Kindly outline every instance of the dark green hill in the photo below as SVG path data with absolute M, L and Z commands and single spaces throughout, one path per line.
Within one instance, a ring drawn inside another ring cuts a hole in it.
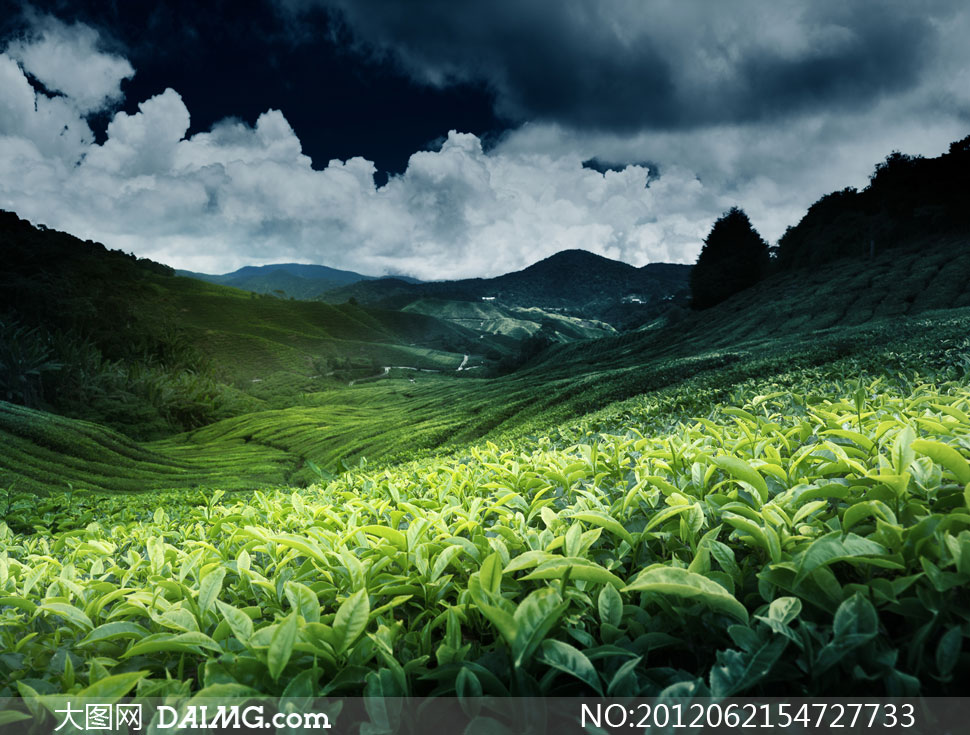
M 149 338 L 171 314 L 145 309 L 143 305 L 155 301 L 157 296 L 156 284 L 170 279 L 174 272 L 171 268 L 115 250 L 110 250 L 100 243 L 84 241 L 68 234 L 33 226 L 10 212 L 0 211 L 0 252 L 4 261 L 0 273 L 0 316 L 8 321 L 13 318 L 29 325 L 57 325 L 59 331 L 74 331 L 95 342 L 108 358 L 137 353 L 159 358 L 165 357 L 152 351 L 163 346 L 158 341 Z
M 176 487 L 182 482 L 208 487 L 244 487 L 250 479 L 265 485 L 312 481 L 306 459 L 334 471 L 345 461 L 398 459 L 440 449 L 451 451 L 473 440 L 550 433 L 556 426 L 630 397 L 651 393 L 663 408 L 654 418 L 660 426 L 668 416 L 698 410 L 712 400 L 728 400 L 739 384 L 754 380 L 771 384 L 766 390 L 786 390 L 794 373 L 855 378 L 899 369 L 947 379 L 970 373 L 970 252 L 962 239 L 926 239 L 871 258 L 848 258 L 808 271 L 780 273 L 702 313 L 688 314 L 676 325 L 553 346 L 508 377 L 481 378 L 480 371 L 457 380 L 455 353 L 424 353 L 454 362 L 437 374 L 393 369 L 383 380 L 349 386 L 300 375 L 301 361 L 330 345 L 380 351 L 386 365 L 407 365 L 394 354 L 416 356 L 420 348 L 378 341 L 388 335 L 405 336 L 405 328 L 424 329 L 410 318 L 428 316 L 331 305 L 284 301 L 170 276 L 164 288 L 181 317 L 191 344 L 203 343 L 219 361 L 262 372 L 238 398 L 252 404 L 200 429 L 149 444 L 133 445 L 98 427 L 12 408 L 0 412 L 0 431 L 13 438 L 0 467 L 26 488 L 61 487 L 75 476 L 77 487 L 113 489 Z M 273 403 L 268 384 L 289 380 L 304 394 L 288 404 Z M 349 333 L 365 335 L 371 342 L 342 340 Z
M 894 152 L 875 168 L 868 186 L 860 191 L 848 188 L 826 195 L 813 205 L 797 225 L 788 229 L 778 243 L 778 265 L 784 269 L 810 267 L 847 257 L 867 256 L 907 245 L 924 237 L 960 237 L 970 239 L 970 138 L 952 143 L 947 153 L 935 158 L 916 157 Z
M 246 266 L 227 274 L 216 275 L 180 270 L 176 274 L 258 293 L 273 294 L 300 299 L 314 299 L 324 292 L 360 281 L 379 280 L 375 277 L 320 265 L 289 263 L 281 263 L 259 266 Z M 416 279 L 403 278 L 404 282 L 417 283 Z
M 325 293 L 320 298 L 331 303 L 339 303 L 352 298 L 361 303 L 382 305 L 391 308 L 402 308 L 416 300 L 429 298 L 466 301 L 493 300 L 500 305 L 511 307 L 535 307 L 548 311 L 592 319 L 621 321 L 623 327 L 649 321 L 667 309 L 670 301 L 686 289 L 690 266 L 677 264 L 652 264 L 639 268 L 582 250 L 566 250 L 558 253 L 519 271 L 488 279 L 482 278 L 412 284 L 396 279 L 357 282 Z

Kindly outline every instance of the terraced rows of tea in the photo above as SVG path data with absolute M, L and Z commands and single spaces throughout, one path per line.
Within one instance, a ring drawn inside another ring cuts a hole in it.
M 304 383 L 289 384 L 283 379 L 268 389 L 265 409 L 260 399 L 250 412 L 160 440 L 137 443 L 106 427 L 0 402 L 0 438 L 10 450 L 0 453 L 0 489 L 43 494 L 64 489 L 128 491 L 195 488 L 232 490 L 303 486 L 319 478 L 307 461 L 333 473 L 365 460 L 382 464 L 455 451 L 484 438 L 509 440 L 545 434 L 580 417 L 608 415 L 622 398 L 644 407 L 639 416 L 651 415 L 655 432 L 667 429 L 673 416 L 708 411 L 713 402 L 742 400 L 739 386 L 774 375 L 787 390 L 796 381 L 822 381 L 826 375 L 847 376 L 918 370 L 928 380 L 943 381 L 966 374 L 968 365 L 965 309 L 943 314 L 806 334 L 770 342 L 735 343 L 729 350 L 698 350 L 688 355 L 667 355 L 658 347 L 646 360 L 636 339 L 598 340 L 566 347 L 528 369 L 500 378 L 463 377 L 465 373 L 419 373 L 400 369 L 379 380 L 322 391 Z M 286 408 L 268 408 L 287 399 Z M 589 373 L 588 363 L 594 362 L 599 369 Z M 815 392 L 828 390 L 819 383 Z
M 292 458 L 284 452 L 267 446 L 222 442 L 216 451 L 205 445 L 183 445 L 166 448 L 165 443 L 141 444 L 105 427 L 11 404 L 0 400 L 0 441 L 3 447 L 0 472 L 8 493 L 21 492 L 42 493 L 70 488 L 94 491 L 139 492 L 149 490 L 214 486 L 226 489 L 250 489 L 284 484 Z M 246 464 L 246 473 L 239 473 L 240 464 Z
M 733 405 L 713 403 L 700 415 L 674 417 L 671 428 L 656 432 L 658 403 L 648 396 L 538 439 L 476 446 L 450 458 L 429 459 L 370 472 L 359 469 L 303 491 L 48 497 L 12 511 L 0 529 L 0 693 L 219 694 L 577 694 L 874 694 L 957 694 L 970 669 L 965 637 L 970 633 L 970 389 L 965 382 L 923 383 L 912 375 L 855 382 L 807 375 L 783 387 L 757 382 L 736 393 Z

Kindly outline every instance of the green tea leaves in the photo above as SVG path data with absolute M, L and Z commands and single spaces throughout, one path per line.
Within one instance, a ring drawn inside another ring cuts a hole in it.
M 632 546 L 635 542 L 632 535 L 615 519 L 605 514 L 594 511 L 582 511 L 573 514 L 572 518 L 593 524 L 601 527 L 625 541 Z
M 254 626 L 251 618 L 242 611 L 226 603 L 217 600 L 218 608 L 229 626 L 234 636 L 243 643 L 247 643 L 252 636 L 254 631 Z
M 598 613 L 601 623 L 618 627 L 622 620 L 623 606 L 622 597 L 615 587 L 611 585 L 605 585 L 599 594 L 597 602 Z
M 338 655 L 345 652 L 363 632 L 369 619 L 370 607 L 369 599 L 366 590 L 359 590 L 347 598 L 340 606 L 333 623 L 333 632 L 332 645 Z
M 645 592 L 682 599 L 687 602 L 699 602 L 713 609 L 746 623 L 748 619 L 748 613 L 744 606 L 720 585 L 710 579 L 683 569 L 656 565 L 641 572 L 624 590 L 631 592 Z
M 943 466 L 952 473 L 960 484 L 965 485 L 970 483 L 970 463 L 958 452 L 950 446 L 937 441 L 922 439 L 917 439 L 912 442 L 912 448 L 915 452 L 929 457 L 935 462 Z
M 298 628 L 295 611 L 285 618 L 282 622 L 278 624 L 272 636 L 267 653 L 267 665 L 271 677 L 275 680 L 279 678 L 290 659 L 296 641 Z
M 72 605 L 60 602 L 50 602 L 42 605 L 37 609 L 37 613 L 49 613 L 60 617 L 64 619 L 86 631 L 90 631 L 94 627 L 92 621 L 83 611 Z
M 304 584 L 291 581 L 287 581 L 284 587 L 286 597 L 289 602 L 292 609 L 302 616 L 306 622 L 319 622 L 320 618 L 320 605 L 316 594 Z
M 762 503 L 767 502 L 769 494 L 768 486 L 763 476 L 755 469 L 742 459 L 728 455 L 721 455 L 714 458 L 715 464 L 737 479 L 749 484 L 756 490 Z
M 602 690 L 598 675 L 592 663 L 583 653 L 570 644 L 555 640 L 544 640 L 541 646 L 540 660 L 551 667 L 575 677 L 587 685 L 592 692 L 602 695 Z
M 820 567 L 842 560 L 857 558 L 878 557 L 887 554 L 885 547 L 875 542 L 850 533 L 843 538 L 841 531 L 834 531 L 816 540 L 801 554 L 797 564 L 796 584 Z
M 205 575 L 200 584 L 198 602 L 200 610 L 203 615 L 210 609 L 217 598 L 222 588 L 222 584 L 225 577 L 226 571 L 224 567 L 218 567 Z
M 550 588 L 542 588 L 531 593 L 518 605 L 513 616 L 514 634 L 511 641 L 513 652 L 514 665 L 519 668 L 527 661 L 535 649 L 557 623 L 568 606 L 556 591 Z
M 663 412 L 618 414 L 619 419 L 535 439 L 473 447 L 460 459 L 441 457 L 377 469 L 356 467 L 310 489 L 253 491 L 244 496 L 135 495 L 43 500 L 44 523 L 0 526 L 0 638 L 8 671 L 25 672 L 12 691 L 81 691 L 90 686 L 148 696 L 290 695 L 383 693 L 476 697 L 496 694 L 642 696 L 676 675 L 672 691 L 731 696 L 756 691 L 779 674 L 805 692 L 883 691 L 953 692 L 966 668 L 964 591 L 970 586 L 970 462 L 969 388 L 914 385 L 899 390 L 868 384 L 861 413 L 851 394 L 840 395 L 736 387 L 737 409 L 703 411 L 704 418 L 678 421 Z M 700 668 L 683 673 L 683 660 Z

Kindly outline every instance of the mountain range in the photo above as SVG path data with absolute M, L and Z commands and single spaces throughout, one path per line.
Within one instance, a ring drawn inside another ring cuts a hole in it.
M 491 278 L 477 278 L 419 283 L 410 283 L 394 278 L 356 282 L 325 292 L 320 298 L 331 303 L 340 303 L 352 298 L 359 303 L 401 310 L 419 299 L 440 299 L 460 301 L 490 301 L 500 305 L 522 308 L 538 308 L 567 315 L 606 321 L 619 328 L 628 327 L 631 319 L 642 323 L 662 312 L 676 299 L 685 300 L 690 265 L 661 263 L 649 264 L 640 268 L 583 250 L 575 249 L 558 252 L 522 270 Z
M 305 300 L 314 299 L 324 292 L 361 281 L 380 280 L 380 277 L 365 275 L 351 271 L 337 269 L 321 265 L 293 263 L 279 263 L 259 266 L 245 266 L 227 274 L 209 274 L 177 269 L 176 274 L 258 293 L 274 294 Z M 394 277 L 409 283 L 419 283 L 419 280 L 403 276 Z
M 561 251 L 520 270 L 495 277 L 425 282 L 405 276 L 376 277 L 320 265 L 288 263 L 244 267 L 230 273 L 216 275 L 177 270 L 176 274 L 253 292 L 303 300 L 318 300 L 333 304 L 352 302 L 383 309 L 416 311 L 450 319 L 450 314 L 460 321 L 504 320 L 495 333 L 520 338 L 541 328 L 552 315 L 606 323 L 607 330 L 635 328 L 656 318 L 676 305 L 686 306 L 689 265 L 658 263 L 638 267 L 579 249 Z M 577 336 L 575 329 L 568 328 L 563 334 L 568 340 Z M 598 336 L 602 325 L 588 324 Z M 521 313 L 522 309 L 532 310 L 530 314 Z M 523 319 L 531 324 L 519 324 Z

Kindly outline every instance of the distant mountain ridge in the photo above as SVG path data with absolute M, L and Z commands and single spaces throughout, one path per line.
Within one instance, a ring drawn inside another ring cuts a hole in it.
M 190 277 L 216 284 L 230 286 L 258 293 L 275 293 L 279 292 L 288 297 L 305 300 L 314 299 L 324 292 L 360 281 L 378 280 L 382 277 L 371 276 L 321 265 L 293 263 L 278 263 L 259 266 L 245 266 L 230 273 L 222 274 L 210 274 L 181 270 L 176 271 L 177 275 Z M 420 283 L 417 279 L 401 276 L 400 279 L 408 283 Z
M 657 315 L 685 292 L 691 265 L 658 263 L 637 267 L 583 250 L 574 249 L 559 252 L 521 270 L 492 278 L 477 278 L 414 284 L 391 278 L 374 281 L 359 281 L 327 291 L 320 298 L 331 303 L 341 303 L 351 298 L 361 303 L 399 309 L 418 299 L 429 298 L 464 300 L 494 299 L 503 304 L 519 307 L 535 307 L 609 321 L 615 325 L 635 315 L 644 321 Z

